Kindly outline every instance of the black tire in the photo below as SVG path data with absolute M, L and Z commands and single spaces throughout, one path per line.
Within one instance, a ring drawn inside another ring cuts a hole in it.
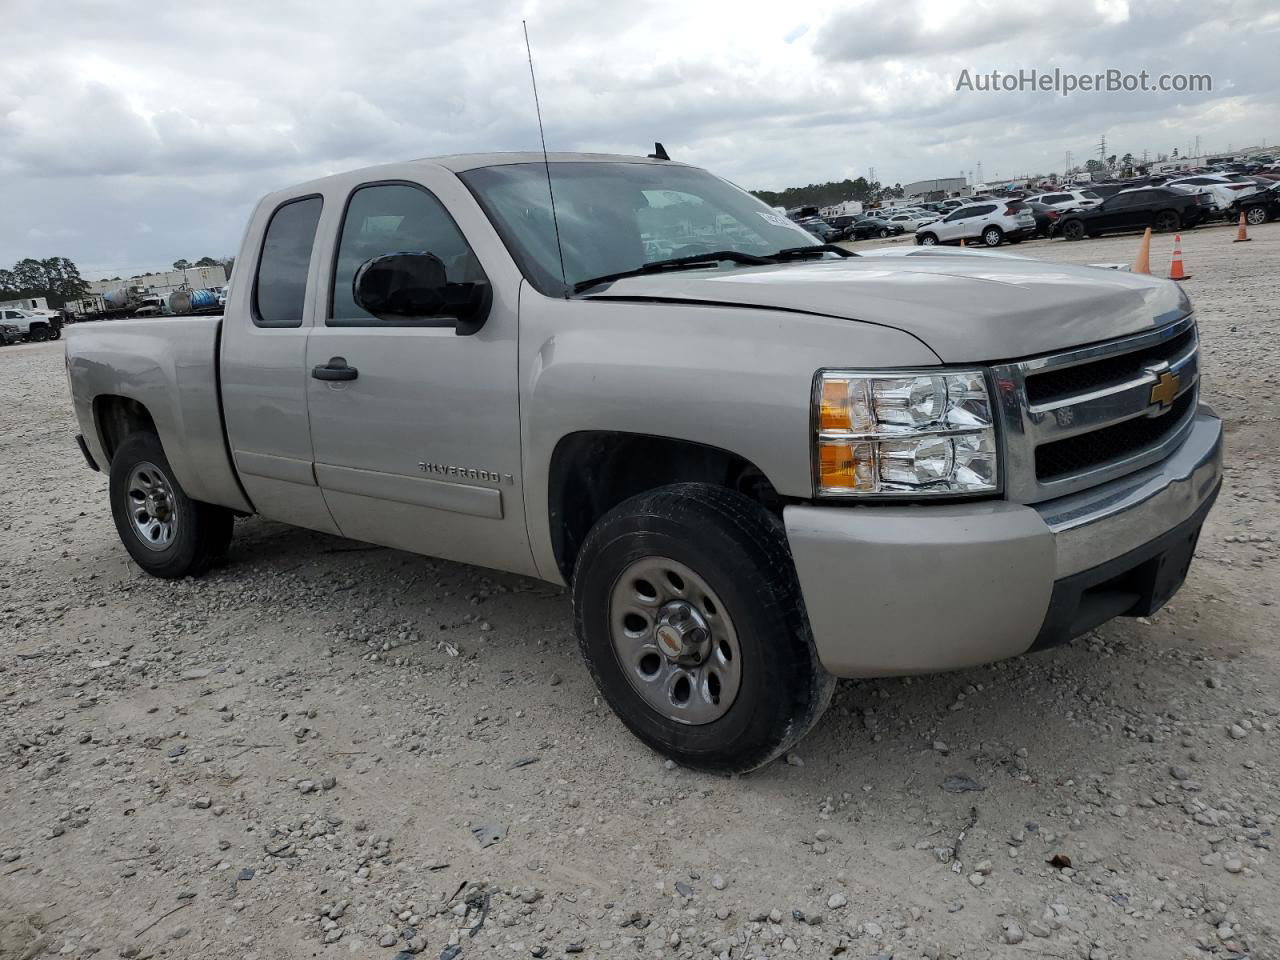
M 1153 228 L 1154 232 L 1162 233 L 1175 232 L 1181 227 L 1181 220 L 1176 211 L 1168 210 L 1158 212 L 1153 221 Z
M 591 530 L 576 561 L 573 588 L 576 627 L 582 654 L 601 693 L 626 726 L 647 745 L 686 767 L 725 774 L 754 770 L 783 754 L 811 729 L 830 702 L 835 680 L 819 663 L 781 522 L 757 503 L 727 489 L 707 484 L 685 483 L 655 489 L 627 500 L 602 517 Z M 660 713 L 636 690 L 615 650 L 611 621 L 611 595 L 631 564 L 656 557 L 676 562 L 703 579 L 717 597 L 737 636 L 741 674 L 736 696 L 719 717 L 693 726 Z
M 981 237 L 983 244 L 988 247 L 997 247 L 1003 242 L 1004 238 L 1003 231 L 998 227 L 993 225 L 984 228 Z
M 1083 224 L 1077 220 L 1069 220 L 1060 228 L 1064 239 L 1068 241 L 1078 241 L 1083 239 L 1085 235 L 1085 230 Z
M 936 235 L 932 233 L 926 233 L 917 237 L 917 245 L 926 246 L 936 245 L 939 243 Z
M 880 228 L 877 234 L 877 237 L 883 239 L 890 237 L 890 231 L 886 228 Z
M 149 431 L 131 434 L 120 444 L 111 461 L 109 482 L 112 513 L 119 536 L 133 560 L 148 573 L 166 579 L 201 575 L 226 553 L 231 541 L 234 517 L 229 509 L 190 499 L 174 476 L 158 437 Z M 141 464 L 151 464 L 162 476 L 170 493 L 169 502 L 174 519 L 172 540 L 163 550 L 148 546 L 135 528 L 128 487 L 133 469 Z
M 1247 224 L 1254 226 L 1263 225 L 1268 219 L 1268 215 L 1267 208 L 1260 206 L 1251 206 L 1246 209 L 1245 216 Z
M 62 332 L 61 328 L 55 327 L 51 329 L 49 340 L 56 340 L 60 339 Z
M 29 328 L 29 338 L 31 342 L 45 342 L 50 338 L 49 333 L 49 327 L 42 325 L 34 325 Z

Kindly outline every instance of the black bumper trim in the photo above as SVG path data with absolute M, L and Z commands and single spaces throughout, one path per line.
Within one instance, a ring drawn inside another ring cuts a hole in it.
M 1202 525 L 1220 490 L 1220 483 L 1192 516 L 1149 542 L 1123 555 L 1055 582 L 1045 619 L 1028 653 L 1063 644 L 1118 616 L 1148 616 L 1162 607 L 1181 586 L 1191 562 Z
M 83 435 L 77 434 L 75 439 L 78 447 L 89 467 L 96 472 L 101 472 L 99 467 L 89 450 Z

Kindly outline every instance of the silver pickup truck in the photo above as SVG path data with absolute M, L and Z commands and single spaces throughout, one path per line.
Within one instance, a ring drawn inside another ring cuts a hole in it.
M 1127 273 L 928 248 L 861 257 L 823 243 L 741 190 L 703 170 L 665 160 L 588 155 L 493 154 L 408 162 L 333 176 L 268 195 L 255 209 L 240 251 L 224 317 L 149 319 L 72 329 L 65 353 L 82 448 L 91 467 L 109 470 L 111 511 L 125 548 L 144 570 L 164 578 L 201 574 L 228 549 L 234 518 L 252 514 L 337 535 L 571 585 L 580 650 L 604 696 L 635 735 L 681 764 L 717 771 L 748 771 L 783 753 L 818 720 L 838 678 L 959 669 L 1061 643 L 1113 618 L 1156 611 L 1182 584 L 1221 477 L 1221 423 L 1198 399 L 1198 333 L 1189 302 L 1175 283 Z

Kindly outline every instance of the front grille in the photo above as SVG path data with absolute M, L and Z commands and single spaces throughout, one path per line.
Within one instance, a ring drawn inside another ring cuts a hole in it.
M 1033 405 L 1039 405 L 1082 394 L 1129 380 L 1141 375 L 1144 367 L 1173 360 L 1183 355 L 1193 344 L 1196 335 L 1193 327 L 1166 341 L 1135 351 L 1107 357 L 1080 365 L 1063 367 L 1028 376 L 1026 380 L 1027 399 Z
M 1164 414 L 1154 417 L 1143 416 L 1094 431 L 1039 446 L 1035 453 L 1036 477 L 1041 482 L 1052 481 L 1122 459 L 1142 450 L 1156 446 L 1178 430 L 1195 401 L 1196 390 L 1189 390 L 1177 399 Z
M 1057 354 L 997 365 L 992 369 L 997 385 L 1004 436 L 1006 497 L 1014 502 L 1035 503 L 1073 494 L 1159 462 L 1175 450 L 1194 420 L 1198 391 L 1199 367 L 1198 340 L 1194 318 L 1189 316 L 1147 332 Z

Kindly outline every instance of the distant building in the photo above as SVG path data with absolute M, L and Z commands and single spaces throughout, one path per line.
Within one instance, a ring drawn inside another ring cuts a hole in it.
M 92 296 L 101 296 L 127 285 L 145 287 L 149 293 L 163 296 L 180 289 L 212 289 L 225 287 L 228 279 L 225 267 L 219 264 L 213 266 L 189 267 L 185 270 L 174 270 L 115 280 L 101 280 L 88 282 L 88 293 Z
M 908 198 L 919 198 L 928 199 L 936 193 L 938 199 L 965 192 L 967 181 L 965 177 L 943 177 L 923 180 L 903 185 L 904 195 Z

